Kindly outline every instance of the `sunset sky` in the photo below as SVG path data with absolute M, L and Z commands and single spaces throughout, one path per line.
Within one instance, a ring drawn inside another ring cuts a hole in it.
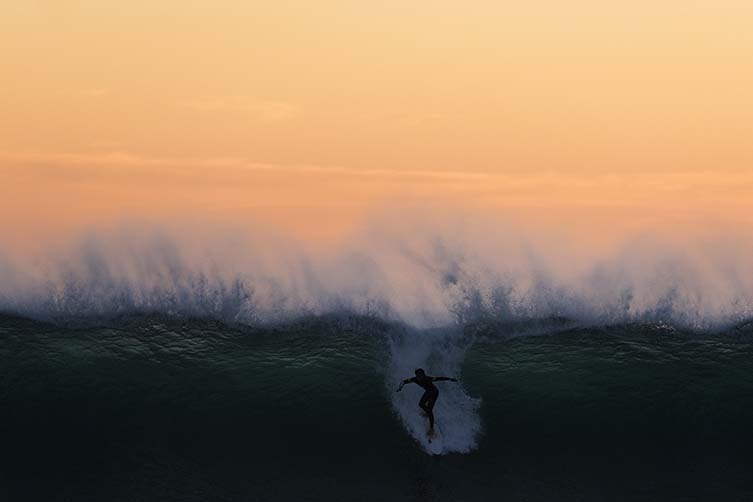
M 185 218 L 191 215 L 237 221 L 266 220 L 303 236 L 327 240 L 350 229 L 363 215 L 383 207 L 438 207 L 498 213 L 525 221 L 561 224 L 562 217 L 587 229 L 706 225 L 709 221 L 753 228 L 753 1 L 739 0 L 463 2 L 449 1 L 206 1 L 12 0 L 4 4 L 0 24 L 0 223 L 5 237 L 32 238 L 39 232 L 69 231 L 130 218 Z

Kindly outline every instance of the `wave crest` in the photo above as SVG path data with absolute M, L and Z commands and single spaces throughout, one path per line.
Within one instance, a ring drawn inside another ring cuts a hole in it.
M 517 321 L 563 317 L 586 325 L 632 322 L 663 322 L 698 329 L 718 328 L 753 318 L 753 247 L 747 242 L 703 241 L 682 245 L 645 238 L 629 242 L 607 254 L 596 258 L 584 248 L 536 240 L 508 231 L 490 232 L 482 226 L 458 231 L 435 228 L 371 229 L 362 236 L 325 251 L 311 250 L 292 241 L 266 235 L 243 236 L 236 234 L 191 236 L 169 231 L 122 229 L 91 234 L 68 245 L 32 255 L 0 254 L 0 311 L 45 319 L 112 316 L 134 313 L 162 313 L 168 315 L 206 317 L 247 324 L 273 323 L 303 316 L 347 312 L 403 321 L 413 326 L 426 327 L 489 321 Z

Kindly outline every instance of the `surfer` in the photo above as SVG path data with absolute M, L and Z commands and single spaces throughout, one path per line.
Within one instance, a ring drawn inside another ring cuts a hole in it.
M 429 433 L 430 436 L 434 434 L 434 421 L 433 408 L 439 395 L 439 391 L 433 382 L 444 381 L 448 381 L 457 382 L 457 379 L 448 377 L 436 377 L 428 376 L 423 369 L 419 368 L 415 370 L 415 377 L 406 379 L 401 382 L 396 392 L 400 392 L 405 384 L 411 383 L 415 383 L 424 389 L 425 391 L 419 402 L 419 406 L 424 412 L 429 419 L 430 424 Z

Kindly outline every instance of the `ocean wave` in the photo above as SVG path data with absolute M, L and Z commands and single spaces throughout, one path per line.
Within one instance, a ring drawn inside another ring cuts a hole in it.
M 392 408 L 405 429 L 423 448 L 434 453 L 469 452 L 477 448 L 482 426 L 478 409 L 481 402 L 469 394 L 463 384 L 443 386 L 437 409 L 442 437 L 441 447 L 427 445 L 424 419 L 416 412 L 417 388 L 398 395 L 392 392 L 399 381 L 412 375 L 415 367 L 425 367 L 430 374 L 458 375 L 473 341 L 490 335 L 510 337 L 578 327 L 639 324 L 653 329 L 718 330 L 753 319 L 753 267 L 746 247 L 702 243 L 690 248 L 649 240 L 634 242 L 596 259 L 583 248 L 533 243 L 510 232 L 491 233 L 489 227 L 452 232 L 422 227 L 421 231 L 369 231 L 366 236 L 323 251 L 264 236 L 244 237 L 237 234 L 194 237 L 157 230 L 122 230 L 92 234 L 66 245 L 30 255 L 6 253 L 0 260 L 0 312 L 60 323 L 88 323 L 146 314 L 175 319 L 201 318 L 254 327 L 291 326 L 310 337 L 315 331 L 304 327 L 307 319 L 333 318 L 341 332 L 350 318 L 381 326 L 380 330 L 358 330 L 359 334 L 377 332 L 386 342 L 387 351 L 381 365 Z

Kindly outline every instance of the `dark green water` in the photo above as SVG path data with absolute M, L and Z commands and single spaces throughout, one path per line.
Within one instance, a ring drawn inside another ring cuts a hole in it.
M 753 500 L 753 334 L 742 332 L 693 334 L 636 326 L 560 331 L 538 336 L 507 337 L 501 328 L 487 329 L 468 349 L 460 367 L 461 382 L 469 395 L 482 399 L 479 411 L 483 430 L 474 451 L 429 457 L 406 431 L 391 404 L 389 390 L 396 376 L 389 374 L 390 340 L 398 326 L 369 320 L 325 318 L 269 329 L 235 328 L 212 322 L 135 318 L 99 327 L 72 329 L 13 318 L 0 318 L 0 500 L 121 501 L 169 500 L 192 501 L 340 500 L 409 501 L 515 500 L 528 501 Z

